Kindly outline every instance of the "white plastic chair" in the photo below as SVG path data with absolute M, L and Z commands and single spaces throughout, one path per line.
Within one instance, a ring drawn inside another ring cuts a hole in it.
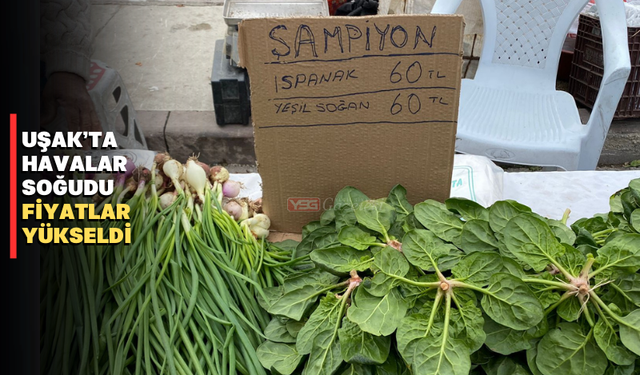
M 575 101 L 569 93 L 555 90 L 556 78 L 561 49 L 570 25 L 588 0 L 480 0 L 484 19 L 484 44 L 475 78 L 462 80 L 456 143 L 456 152 L 484 155 L 495 161 L 517 164 L 556 167 L 568 170 L 595 170 L 616 108 L 630 72 L 630 62 L 625 12 L 622 0 L 597 0 L 602 30 L 604 53 L 604 76 L 588 124 L 582 125 Z M 431 13 L 454 14 L 462 0 L 437 0 Z

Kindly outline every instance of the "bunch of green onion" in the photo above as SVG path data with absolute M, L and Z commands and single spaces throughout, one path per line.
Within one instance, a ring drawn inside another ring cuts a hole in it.
M 41 326 L 42 337 L 41 374 L 198 374 L 203 375 L 266 374 L 254 351 L 264 340 L 263 332 L 270 320 L 270 315 L 258 305 L 256 295 L 263 295 L 263 288 L 281 284 L 298 260 L 291 261 L 291 251 L 267 245 L 268 219 L 264 214 L 250 210 L 238 221 L 223 208 L 232 198 L 224 196 L 223 188 L 229 173 L 216 167 L 210 169 L 192 157 L 185 166 L 164 154 L 158 154 L 150 171 L 138 166 L 127 178 L 120 178 L 115 193 L 101 203 L 123 203 L 129 205 L 133 243 L 102 246 L 67 245 L 43 251 L 43 258 Z M 123 221 L 106 221 L 101 224 L 103 228 L 125 228 Z M 87 222 L 80 225 L 101 225 Z M 259 210 L 251 201 L 247 204 Z

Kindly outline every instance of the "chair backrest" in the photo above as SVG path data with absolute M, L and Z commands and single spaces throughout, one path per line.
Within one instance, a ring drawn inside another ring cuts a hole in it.
M 507 88 L 524 87 L 531 89 L 554 90 L 561 50 L 569 28 L 589 0 L 480 0 L 484 19 L 484 30 L 483 49 L 475 79 L 484 85 Z

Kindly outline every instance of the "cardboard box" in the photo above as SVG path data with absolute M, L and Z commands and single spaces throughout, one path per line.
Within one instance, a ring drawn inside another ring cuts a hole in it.
M 319 218 L 322 211 L 331 207 L 334 195 L 345 186 L 354 186 L 372 198 L 385 197 L 393 186 L 401 183 L 408 191 L 412 204 L 430 198 L 442 201 L 449 197 L 452 170 L 461 78 L 463 17 L 458 15 L 394 15 L 396 16 L 257 19 L 243 21 L 239 27 L 240 64 L 247 68 L 250 77 L 256 155 L 263 184 L 264 209 L 272 221 L 272 230 L 300 233 L 302 226 Z

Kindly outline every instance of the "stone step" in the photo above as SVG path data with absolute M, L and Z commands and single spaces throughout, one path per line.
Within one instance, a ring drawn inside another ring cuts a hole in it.
M 255 171 L 256 164 L 253 140 L 253 130 L 252 126 L 234 125 L 220 126 L 216 124 L 214 111 L 138 111 L 137 116 L 146 138 L 149 149 L 160 151 L 168 151 L 170 155 L 178 160 L 184 161 L 197 152 L 201 161 L 211 164 L 233 165 L 236 171 Z M 640 119 L 613 121 L 598 164 L 604 167 L 613 165 L 622 166 L 640 158 Z M 589 116 L 581 110 L 581 116 Z

